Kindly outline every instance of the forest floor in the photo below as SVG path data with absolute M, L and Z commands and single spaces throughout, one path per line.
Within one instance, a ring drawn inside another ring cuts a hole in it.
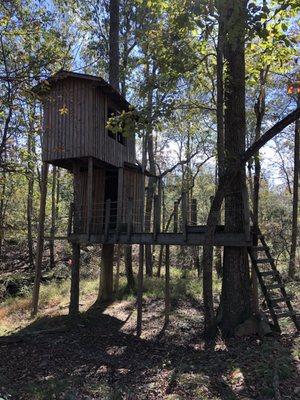
M 97 280 L 83 275 L 80 301 L 81 313 L 78 319 L 70 319 L 67 315 L 69 280 L 44 284 L 41 291 L 41 309 L 37 319 L 31 319 L 29 314 L 30 296 L 26 294 L 4 300 L 0 306 L 0 329 L 3 335 L 0 339 L 0 399 L 9 400 L 119 400 L 151 399 L 181 400 L 185 399 L 214 400 L 251 400 L 283 400 L 300 398 L 299 370 L 300 366 L 300 339 L 287 319 L 283 321 L 283 335 L 260 339 L 256 336 L 223 340 L 219 337 L 213 342 L 205 342 L 202 337 L 203 325 L 203 314 L 200 283 L 192 271 L 184 277 L 178 269 L 172 268 L 172 306 L 170 322 L 167 329 L 163 331 L 164 321 L 163 278 L 146 279 L 143 313 L 143 332 L 139 339 L 135 334 L 136 313 L 134 295 L 124 295 L 125 278 L 121 279 L 119 299 L 111 304 L 96 306 Z M 288 290 L 293 295 L 296 308 L 300 309 L 299 284 L 288 284 Z

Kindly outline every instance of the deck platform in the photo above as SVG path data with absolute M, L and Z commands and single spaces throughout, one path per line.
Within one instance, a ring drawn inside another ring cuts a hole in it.
M 79 234 L 71 233 L 67 238 L 72 242 L 76 242 L 84 244 L 133 244 L 156 245 L 175 245 L 198 246 L 203 246 L 205 243 L 205 235 L 207 227 L 203 225 L 197 226 L 188 226 L 184 235 L 182 232 L 176 233 L 172 232 L 156 233 L 134 232 L 129 234 L 125 232 L 116 233 L 116 230 L 109 231 L 101 234 L 92 234 L 88 236 L 87 234 Z M 223 226 L 218 226 L 214 236 L 214 240 L 211 244 L 215 246 L 242 246 L 248 247 L 253 245 L 251 235 L 249 241 L 249 237 L 244 233 L 231 233 L 225 232 Z

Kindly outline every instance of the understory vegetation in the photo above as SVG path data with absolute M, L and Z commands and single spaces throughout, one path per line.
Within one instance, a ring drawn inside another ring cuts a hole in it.
M 297 365 L 300 361 L 299 340 L 289 319 L 284 320 L 282 336 L 261 338 L 254 336 L 224 340 L 219 334 L 213 342 L 203 341 L 203 311 L 201 283 L 194 270 L 184 272 L 173 264 L 171 268 L 171 312 L 169 326 L 164 330 L 164 277 L 146 277 L 144 289 L 143 330 L 140 339 L 135 336 L 136 313 L 135 309 L 136 295 L 126 289 L 126 277 L 122 264 L 119 289 L 112 304 L 95 304 L 97 298 L 99 265 L 95 264 L 92 255 L 90 263 L 82 266 L 80 292 L 80 314 L 76 320 L 67 316 L 70 285 L 68 269 L 63 280 L 56 280 L 63 275 L 59 268 L 53 271 L 51 280 L 42 284 L 40 311 L 35 319 L 30 318 L 31 291 L 29 286 L 14 297 L 7 297 L 2 303 L 0 309 L 0 335 L 6 335 L 7 341 L 0 341 L 0 355 L 2 362 L 0 378 L 0 396 L 6 400 L 13 399 L 47 400 L 52 399 L 76 400 L 97 398 L 105 400 L 142 398 L 174 400 L 189 399 L 207 399 L 211 400 L 256 398 L 263 399 L 275 398 L 275 394 L 279 389 L 283 399 L 297 399 Z M 299 283 L 289 282 L 287 289 L 296 307 L 300 307 Z M 214 276 L 216 307 L 219 302 L 220 280 Z

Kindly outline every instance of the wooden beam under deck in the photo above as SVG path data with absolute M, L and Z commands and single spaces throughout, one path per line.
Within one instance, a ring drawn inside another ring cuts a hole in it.
M 181 245 L 192 246 L 197 245 L 202 247 L 205 243 L 205 232 L 187 232 L 186 237 L 181 233 L 173 233 L 173 232 L 153 234 L 154 233 L 142 233 L 132 232 L 130 236 L 126 233 L 121 232 L 118 236 L 115 232 L 108 232 L 107 236 L 104 234 L 90 235 L 90 239 L 86 234 L 71 234 L 69 238 L 70 241 L 75 241 L 81 243 L 98 244 L 102 243 L 113 244 L 119 243 L 120 244 L 141 244 L 148 245 L 152 244 L 165 245 Z M 234 233 L 216 232 L 212 245 L 217 246 L 231 246 L 246 247 L 252 246 L 252 241 L 249 241 L 244 233 Z

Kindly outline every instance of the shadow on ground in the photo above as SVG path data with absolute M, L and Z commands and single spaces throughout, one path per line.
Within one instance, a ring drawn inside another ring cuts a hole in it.
M 191 320 L 188 313 L 193 304 L 178 302 L 169 327 L 159 340 L 155 337 L 148 339 L 137 338 L 134 334 L 124 332 L 123 327 L 133 310 L 127 310 L 127 318 L 121 319 L 108 315 L 103 307 L 94 306 L 76 320 L 64 316 L 40 318 L 11 338 L 9 343 L 0 345 L 0 397 L 11 400 L 42 400 L 57 399 L 61 400 L 124 399 L 166 399 L 170 400 L 189 399 L 227 399 L 257 399 L 262 400 L 273 399 L 276 392 L 281 393 L 281 399 L 296 399 L 294 392 L 296 379 L 295 359 L 291 356 L 294 337 L 283 336 L 280 340 L 269 338 L 261 342 L 255 338 L 224 341 L 218 340 L 213 343 L 205 343 L 202 339 L 198 320 Z M 185 321 L 191 333 L 184 341 L 180 340 L 181 318 L 177 312 L 184 308 Z

